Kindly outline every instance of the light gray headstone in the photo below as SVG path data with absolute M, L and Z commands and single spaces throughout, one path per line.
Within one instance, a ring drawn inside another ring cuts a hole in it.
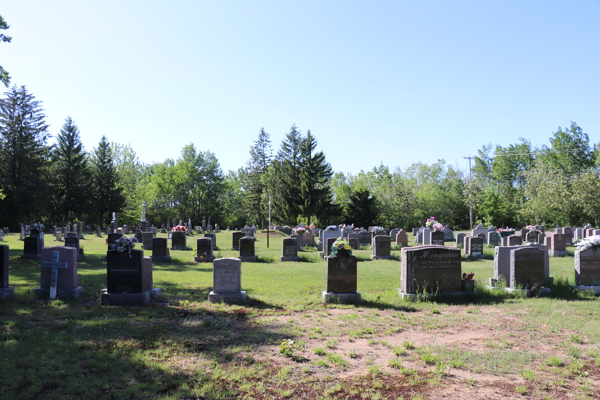
M 220 258 L 213 261 L 213 291 L 217 294 L 236 294 L 241 292 L 241 261 L 236 258 Z

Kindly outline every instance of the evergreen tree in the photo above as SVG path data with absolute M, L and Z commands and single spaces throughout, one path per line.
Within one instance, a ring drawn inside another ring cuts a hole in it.
M 301 215 L 305 217 L 310 225 L 312 221 L 312 216 L 319 214 L 319 211 L 332 202 L 332 196 L 330 188 L 330 180 L 333 174 L 333 171 L 330 164 L 326 162 L 325 156 L 323 152 L 314 153 L 318 142 L 308 129 L 307 135 L 303 140 L 301 144 L 301 150 L 299 163 L 298 163 L 300 175 L 300 194 L 298 198 Z
M 266 191 L 265 183 L 261 182 L 261 177 L 267 170 L 272 158 L 272 152 L 270 136 L 263 128 L 261 128 L 258 139 L 250 149 L 250 153 L 251 157 L 247 164 L 247 166 L 240 176 L 245 193 L 246 211 L 250 223 L 261 223 L 262 227 L 266 214 Z
M 0 102 L 0 185 L 6 198 L 0 202 L 0 222 L 14 229 L 18 226 L 18 222 L 28 222 L 41 219 L 44 215 L 48 197 L 48 172 L 50 156 L 47 144 L 50 135 L 47 131 L 47 127 L 41 104 L 24 86 L 18 88 L 14 86 Z
M 372 226 L 377 218 L 378 214 L 376 207 L 376 200 L 367 189 L 358 189 L 350 197 L 350 201 L 348 208 L 347 223 L 353 223 L 359 227 L 361 226 L 367 228 L 368 226 Z
M 0 67 L 0 81 L 2 81 L 6 87 L 8 87 L 10 82 L 10 77 L 8 71 L 6 71 L 1 65 Z M 0 30 L 6 30 L 10 27 L 9 26 L 0 14 Z M 12 38 L 13 37 L 7 36 L 4 34 L 0 34 L 0 41 L 5 42 L 11 42 Z
M 81 219 L 82 214 L 87 210 L 89 195 L 91 192 L 91 172 L 88 163 L 87 157 L 82 145 L 78 128 L 69 116 L 66 120 L 57 137 L 57 144 L 53 152 L 54 169 L 55 193 L 53 197 L 55 206 L 55 213 L 66 223 L 70 218 Z
M 118 178 L 113 159 L 112 150 L 106 137 L 103 136 L 98 146 L 94 151 L 92 159 L 94 190 L 94 217 L 97 223 L 104 224 L 108 224 L 112 218 L 112 212 L 120 213 L 124 206 L 124 197 L 122 192 L 122 188 L 118 186 Z
M 289 224 L 296 224 L 297 217 L 301 211 L 299 206 L 301 193 L 299 185 L 300 177 L 300 173 L 299 164 L 301 160 L 301 149 L 303 140 L 300 132 L 295 125 L 292 125 L 290 131 L 286 136 L 277 155 L 279 166 L 276 170 L 279 174 L 274 178 L 280 182 L 275 186 L 276 190 L 269 193 L 273 193 L 278 203 L 280 212 L 279 218 Z

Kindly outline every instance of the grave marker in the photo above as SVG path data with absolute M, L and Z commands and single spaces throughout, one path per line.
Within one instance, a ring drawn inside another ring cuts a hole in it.
M 433 245 L 437 245 L 444 246 L 444 239 L 445 235 L 443 231 L 434 231 L 430 232 L 430 238 L 429 243 Z
M 151 256 L 153 262 L 167 262 L 172 260 L 169 250 L 168 245 L 168 238 L 153 238 L 152 241 L 152 258 Z
M 548 277 L 545 265 L 545 252 L 540 248 L 529 246 L 515 248 L 511 250 L 510 263 L 510 289 L 531 289 L 534 287 L 539 288 L 545 285 Z
M 246 235 L 244 235 L 244 232 L 243 232 L 233 232 L 232 235 L 232 250 L 239 251 L 239 240 Z
M 326 262 L 326 267 L 325 289 L 321 296 L 325 302 L 354 303 L 359 302 L 361 298 L 360 294 L 357 290 L 357 259 L 353 256 L 343 256 L 337 255 L 335 256 L 328 256 Z
M 70 247 L 57 246 L 55 247 L 46 247 L 42 249 L 40 268 L 40 287 L 35 289 L 35 293 L 36 297 L 48 298 L 55 299 L 57 295 L 61 298 L 75 298 L 80 296 L 84 291 L 82 287 L 77 287 L 77 249 Z M 60 268 L 60 272 L 56 268 Z
M 257 258 L 255 254 L 255 244 L 254 237 L 246 236 L 241 238 L 239 242 L 240 246 L 240 253 L 239 260 L 243 262 L 256 262 Z
M 0 245 L 0 298 L 8 298 L 14 296 L 14 288 L 9 286 L 9 256 L 9 245 Z
M 152 258 L 143 256 L 143 251 L 133 249 L 129 251 L 107 251 L 107 288 L 101 291 L 101 305 L 120 305 L 124 306 L 135 305 L 145 305 L 160 294 L 160 289 L 156 288 L 152 289 Z
M 213 249 L 214 247 L 213 242 L 213 238 L 205 235 L 205 237 L 197 239 L 196 244 L 197 244 L 195 262 L 212 262 L 215 258 L 213 255 Z
M 282 239 L 283 253 L 279 260 L 282 262 L 300 261 L 300 257 L 297 256 L 297 239 L 292 237 Z
M 384 235 L 378 235 L 373 238 L 371 259 L 375 260 L 380 259 L 393 259 L 393 256 L 391 256 L 391 237 Z M 442 235 L 443 237 L 443 232 L 440 232 Z
M 577 250 L 575 253 L 575 274 L 576 286 L 578 286 L 580 290 L 592 290 L 599 294 L 600 290 L 600 246 L 593 246 L 583 250 Z
M 209 301 L 214 303 L 218 302 L 233 303 L 242 303 L 247 301 L 248 297 L 246 292 L 241 290 L 241 263 L 240 259 L 234 258 L 220 258 L 213 261 L 213 289 L 208 296 Z M 254 243 L 253 238 L 249 238 L 252 243 Z

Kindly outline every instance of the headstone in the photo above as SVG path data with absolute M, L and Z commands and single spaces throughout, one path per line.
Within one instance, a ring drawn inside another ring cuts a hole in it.
M 444 233 L 444 240 L 448 241 L 452 241 L 454 240 L 453 233 L 452 229 L 451 229 L 447 226 L 446 226 L 443 231 Z
M 107 239 L 108 248 L 110 245 L 115 243 L 115 241 L 123 236 L 122 234 L 114 233 L 109 233 Z
M 160 289 L 152 289 L 152 258 L 143 256 L 143 251 L 139 250 L 132 250 L 128 252 L 107 251 L 107 288 L 101 291 L 101 305 L 146 305 L 155 297 L 160 293 Z
M 64 246 L 67 247 L 71 247 L 76 249 L 77 259 L 78 262 L 83 261 L 84 257 L 83 252 L 81 247 L 80 249 L 80 239 L 76 237 L 67 237 L 69 238 L 65 238 Z
M 492 232 L 488 232 L 487 237 L 487 243 L 494 246 L 497 246 L 501 244 L 501 238 L 499 234 L 497 232 L 493 231 Z
M 33 259 L 38 260 L 41 258 L 42 250 L 44 247 L 44 240 L 39 237 L 33 237 L 25 237 L 24 242 L 24 254 L 20 256 L 23 259 Z
M 538 236 L 539 234 L 535 231 L 530 231 L 526 234 L 525 239 L 525 241 L 531 243 L 538 243 Z
M 152 262 L 158 262 L 171 261 L 172 259 L 169 252 L 168 243 L 168 238 L 152 238 Z
M 324 250 L 323 248 L 324 255 L 325 260 L 329 255 L 331 251 L 331 249 L 337 238 L 331 237 L 329 238 L 327 238 L 326 244 Z
M 511 235 L 507 237 L 508 242 L 508 246 L 518 246 L 522 244 L 522 237 L 515 235 Z
M 349 246 L 354 250 L 358 250 L 360 246 L 359 243 L 358 238 L 349 238 L 348 241 Z
M 464 239 L 464 249 L 463 251 L 465 256 L 468 256 L 470 253 L 471 255 L 470 242 L 471 244 L 471 239 L 476 238 L 478 238 L 478 236 L 465 236 Z
M 432 231 L 431 230 L 430 235 L 429 243 L 435 245 L 439 245 L 443 246 L 444 244 L 444 236 L 445 236 L 443 231 Z
M 471 235 L 472 236 L 477 236 L 481 233 L 485 234 L 484 235 L 484 241 L 488 239 L 486 237 L 487 235 L 488 229 L 487 229 L 482 225 L 484 224 L 478 224 L 476 228 L 472 230 Z
M 565 234 L 557 233 L 551 236 L 550 255 L 554 257 L 564 257 L 568 255 L 568 251 L 566 249 L 567 235 Z
M 143 246 L 144 250 L 152 250 L 153 248 L 153 236 L 152 232 L 142 232 L 142 238 Z
M 171 248 L 175 250 L 187 250 L 187 241 L 186 232 L 182 231 L 172 231 L 171 233 L 171 237 L 172 241 Z
M 490 283 L 494 280 L 498 281 L 501 280 L 505 282 L 507 287 L 510 283 L 510 252 L 516 248 L 516 246 L 495 246 L 494 263 L 494 268 L 493 277 Z M 494 283 L 492 286 L 496 286 Z
M 434 229 L 424 228 L 420 230 L 417 236 L 417 243 L 424 244 L 422 245 L 427 245 L 431 244 L 430 240 L 431 240 L 430 232 L 434 231 L 432 230 Z
M 96 227 L 96 231 L 97 237 L 101 237 L 103 236 L 101 230 L 101 228 L 98 224 Z
M 537 241 L 537 243 L 544 244 L 545 238 L 546 236 L 544 232 L 540 232 L 542 233 L 538 234 Z
M 360 238 L 359 240 L 360 235 L 357 233 L 352 233 L 348 235 L 348 240 L 352 239 L 353 238 L 357 240 L 359 244 L 360 242 Z
M 596 292 L 600 291 L 600 266 L 600 246 L 593 246 L 583 250 L 577 250 L 575 253 L 575 278 L 577 286 L 590 287 L 595 287 Z
M 426 246 L 408 247 L 402 248 L 401 267 L 401 286 L 398 291 L 401 296 L 413 296 L 420 293 L 433 293 L 462 292 L 461 263 L 460 249 L 456 248 L 432 245 Z
M 21 228 L 20 235 L 20 240 L 23 241 L 25 237 L 25 229 L 23 228 Z
M 551 236 L 546 236 L 544 239 L 544 243 L 542 243 L 550 249 L 552 245 L 552 239 L 553 235 L 549 235 Z
M 464 239 L 466 235 L 465 233 L 457 233 L 456 236 L 456 247 L 463 247 L 464 245 Z
M 297 252 L 297 239 L 292 237 L 282 239 L 283 254 L 280 258 L 280 262 L 296 261 L 300 261 L 300 257 L 298 257 Z
M 548 272 L 545 266 L 545 252 L 539 248 L 530 246 L 516 248 L 511 250 L 510 263 L 510 289 L 532 289 L 532 287 L 540 287 L 545 286 L 548 279 Z
M 239 260 L 243 262 L 256 262 L 257 258 L 255 254 L 255 242 L 254 238 L 247 236 L 241 238 L 239 242 L 240 248 L 240 253 Z
M 396 240 L 396 236 L 397 234 L 400 230 L 399 228 L 395 228 L 395 229 L 390 230 L 390 237 L 392 241 L 394 241 Z
M 371 259 L 375 260 L 380 259 L 392 259 L 391 252 L 391 237 L 386 235 L 378 235 L 373 238 L 372 251 Z
M 307 245 L 314 246 L 314 238 L 311 230 L 307 228 L 302 236 L 303 241 L 303 245 Z
M 371 237 L 370 233 L 365 231 L 366 232 L 360 232 L 358 233 L 359 237 L 359 241 L 360 245 L 369 245 L 371 242 Z
M 55 241 L 61 241 L 62 233 L 60 230 L 56 230 L 58 231 L 55 231 Z
M 117 233 L 124 234 L 124 229 L 122 227 L 118 227 L 116 231 Z
M 216 234 L 214 233 L 208 233 L 203 235 L 205 236 L 203 237 L 207 238 L 211 238 L 212 240 L 212 248 L 213 250 L 217 250 L 216 238 Z
M 78 238 L 78 234 L 75 232 L 68 232 L 65 237 L 66 238 Z M 122 237 L 122 234 L 121 235 Z
M 239 251 L 239 240 L 246 235 L 244 235 L 244 232 L 243 232 L 233 232 L 232 235 L 232 250 Z
M 289 237 L 296 239 L 297 250 L 299 251 L 302 249 L 303 243 L 303 236 L 301 235 L 293 234 Z
M 196 240 L 196 253 L 195 262 L 212 262 L 215 258 L 213 255 L 213 248 L 214 246 L 212 242 L 213 238 L 209 236 L 205 236 Z
M 583 237 L 583 229 L 581 228 L 573 228 L 573 239 L 576 240 L 581 240 Z
M 114 233 L 116 233 L 117 227 L 118 229 L 117 221 L 113 220 L 112 222 L 111 220 L 111 231 Z
M 484 252 L 484 243 L 483 238 L 479 237 L 471 237 L 470 242 L 469 248 L 469 252 L 465 254 L 467 255 L 467 257 L 483 258 Z
M 210 302 L 241 303 L 245 302 L 248 298 L 246 292 L 241 290 L 241 261 L 236 258 L 220 258 L 213 261 L 213 288 L 208 297 Z M 254 245 L 254 241 L 250 237 L 250 242 Z
M 79 222 L 78 225 L 78 234 L 80 239 L 84 239 L 83 228 L 84 230 L 84 222 Z
M 46 247 L 42 249 L 40 268 L 40 287 L 35 289 L 35 293 L 36 297 L 49 298 L 54 294 L 60 298 L 75 298 L 80 296 L 83 292 L 83 288 L 77 286 L 77 249 L 70 247 L 56 246 L 58 247 Z M 51 287 L 55 287 L 57 289 L 51 293 Z
M 14 288 L 9 286 L 9 245 L 0 245 L 0 298 L 8 298 L 14 296 Z
M 155 238 L 157 233 L 157 228 L 155 227 L 151 227 L 151 232 L 153 236 L 153 238 Z
M 322 295 L 324 302 L 355 303 L 360 302 L 360 294 L 357 290 L 357 259 L 353 256 L 328 256 L 326 263 L 326 272 L 325 289 Z M 392 239 L 388 236 L 390 240 Z

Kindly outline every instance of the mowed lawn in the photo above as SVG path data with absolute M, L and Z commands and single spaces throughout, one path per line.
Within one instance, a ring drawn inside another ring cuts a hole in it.
M 86 289 L 82 299 L 50 302 L 33 298 L 33 289 L 39 285 L 40 262 L 19 259 L 24 247 L 17 234 L 8 235 L 3 243 L 10 246 L 10 285 L 15 287 L 16 298 L 0 301 L 0 391 L 2 398 L 45 399 L 80 398 L 119 399 L 158 398 L 186 399 L 233 398 L 439 398 L 444 397 L 481 398 L 593 398 L 599 393 L 600 355 L 600 302 L 592 295 L 571 293 L 567 284 L 574 283 L 572 247 L 568 258 L 550 258 L 550 273 L 559 284 L 551 298 L 517 298 L 482 288 L 493 273 L 493 247 L 486 248 L 484 260 L 462 263 L 462 272 L 474 272 L 481 295 L 470 300 L 405 302 L 395 293 L 400 284 L 400 250 L 392 250 L 397 259 L 370 261 L 370 249 L 353 251 L 358 259 L 358 288 L 364 301 L 358 306 L 323 304 L 320 297 L 325 285 L 325 265 L 315 248 L 304 247 L 300 262 L 279 263 L 283 235 L 271 233 L 268 249 L 266 235 L 259 233 L 256 243 L 257 263 L 242 263 L 242 289 L 248 291 L 251 301 L 242 307 L 208 303 L 207 299 L 212 283 L 212 264 L 193 262 L 194 251 L 172 251 L 172 263 L 153 263 L 153 286 L 163 290 L 159 302 L 147 307 L 100 306 L 100 290 L 106 287 L 105 239 L 88 232 L 81 242 L 87 258 L 78 264 L 79 285 Z M 231 232 L 218 233 L 216 257 L 235 257 L 239 253 L 231 250 Z M 45 247 L 63 244 L 46 234 Z M 188 246 L 195 249 L 195 240 L 203 235 L 188 236 Z

